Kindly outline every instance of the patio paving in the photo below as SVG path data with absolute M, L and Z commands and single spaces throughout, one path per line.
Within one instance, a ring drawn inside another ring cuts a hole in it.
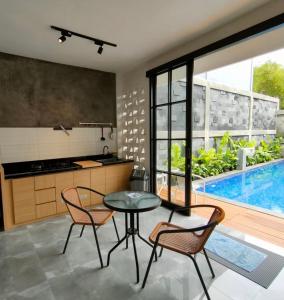
M 106 300 L 111 299 L 141 299 L 145 300 L 150 299 L 176 300 L 187 299 L 198 300 L 205 299 L 201 285 L 193 266 L 189 259 L 182 255 L 166 251 L 158 262 L 153 264 L 145 290 L 141 290 L 141 284 L 135 284 L 135 267 L 132 244 L 127 251 L 122 247 L 112 255 L 109 268 L 100 269 L 93 233 L 90 228 L 86 229 L 82 238 L 79 238 L 80 226 L 75 227 L 65 256 L 61 254 L 71 219 L 67 216 L 60 216 L 0 233 L 0 299 L 7 300 L 30 299 L 62 300 L 69 299 L 102 299 Z M 215 280 L 211 278 L 208 266 L 203 255 L 199 254 L 197 258 L 212 300 L 280 299 L 283 292 L 284 269 L 277 277 L 267 290 L 244 277 L 211 260 L 216 275 Z M 167 220 L 169 215 L 169 209 L 161 207 L 153 211 L 141 214 L 141 234 L 147 238 L 152 229 L 157 222 Z M 109 249 L 113 246 L 116 241 L 113 225 L 111 221 L 98 231 L 104 263 Z M 138 257 L 141 269 L 141 278 L 143 278 L 150 254 L 151 249 L 138 240 L 137 245 Z M 183 226 L 196 226 L 204 223 L 204 219 L 195 215 L 188 217 L 176 214 L 173 221 Z M 233 235 L 241 239 L 246 239 L 246 235 L 220 225 L 220 230 Z M 122 236 L 124 229 L 124 214 L 116 213 L 118 229 Z M 271 251 L 277 250 L 268 243 L 265 247 Z M 284 255 L 282 251 L 277 253 Z

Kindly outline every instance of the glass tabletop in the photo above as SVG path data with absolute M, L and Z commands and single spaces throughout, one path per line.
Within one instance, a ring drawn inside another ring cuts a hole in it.
M 117 192 L 109 194 L 105 196 L 103 201 L 105 206 L 113 210 L 124 212 L 142 212 L 152 210 L 156 208 L 161 205 L 161 199 L 153 193 L 145 192 L 121 191 L 123 192 Z

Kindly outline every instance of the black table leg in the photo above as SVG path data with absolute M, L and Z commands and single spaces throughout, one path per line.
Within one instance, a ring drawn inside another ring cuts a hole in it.
M 128 215 L 129 214 L 125 213 L 125 235 L 127 235 L 128 229 Z M 126 237 L 126 249 L 128 249 L 128 237 Z
M 135 261 L 136 265 L 136 269 L 137 283 L 139 283 L 139 266 L 137 253 L 136 249 L 135 238 L 135 234 L 137 233 L 137 229 L 135 227 L 135 222 L 134 217 L 135 217 L 134 213 L 130 213 L 130 230 L 129 234 L 132 235 L 132 239 L 134 251 Z
M 128 234 L 126 234 L 113 248 L 112 247 L 108 254 L 107 262 L 107 266 L 109 266 L 110 258 L 111 253 L 126 239 L 128 238 Z
M 126 240 L 126 250 L 128 247 L 128 240 L 131 235 L 132 238 L 134 253 L 136 267 L 136 271 L 137 283 L 139 283 L 139 265 L 137 252 L 135 238 L 136 233 L 140 239 L 147 244 L 153 248 L 153 246 L 145 239 L 140 235 L 139 230 L 139 215 L 137 212 L 136 221 L 136 226 L 135 223 L 135 213 L 129 213 L 130 217 L 130 221 L 128 224 L 128 213 L 125 213 L 125 234 L 123 238 L 113 247 L 110 250 L 108 254 L 107 262 L 107 266 L 109 266 L 111 253 L 125 240 Z M 156 250 L 155 255 L 157 261 L 157 259 Z

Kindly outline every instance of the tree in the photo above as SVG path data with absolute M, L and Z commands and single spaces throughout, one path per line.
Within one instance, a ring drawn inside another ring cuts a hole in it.
M 280 108 L 284 110 L 284 67 L 280 64 L 273 62 L 269 60 L 265 63 L 259 66 L 254 68 L 253 81 L 253 91 L 259 93 L 260 93 L 274 97 L 278 97 L 280 100 Z

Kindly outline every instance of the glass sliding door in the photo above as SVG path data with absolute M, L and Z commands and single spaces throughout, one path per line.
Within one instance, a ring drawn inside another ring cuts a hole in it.
M 193 62 L 188 62 L 187 64 L 174 68 L 150 78 L 151 96 L 151 179 L 152 191 L 159 195 L 165 203 L 181 206 L 190 205 L 190 194 L 191 176 L 190 172 L 191 158 L 191 98 L 192 84 Z

